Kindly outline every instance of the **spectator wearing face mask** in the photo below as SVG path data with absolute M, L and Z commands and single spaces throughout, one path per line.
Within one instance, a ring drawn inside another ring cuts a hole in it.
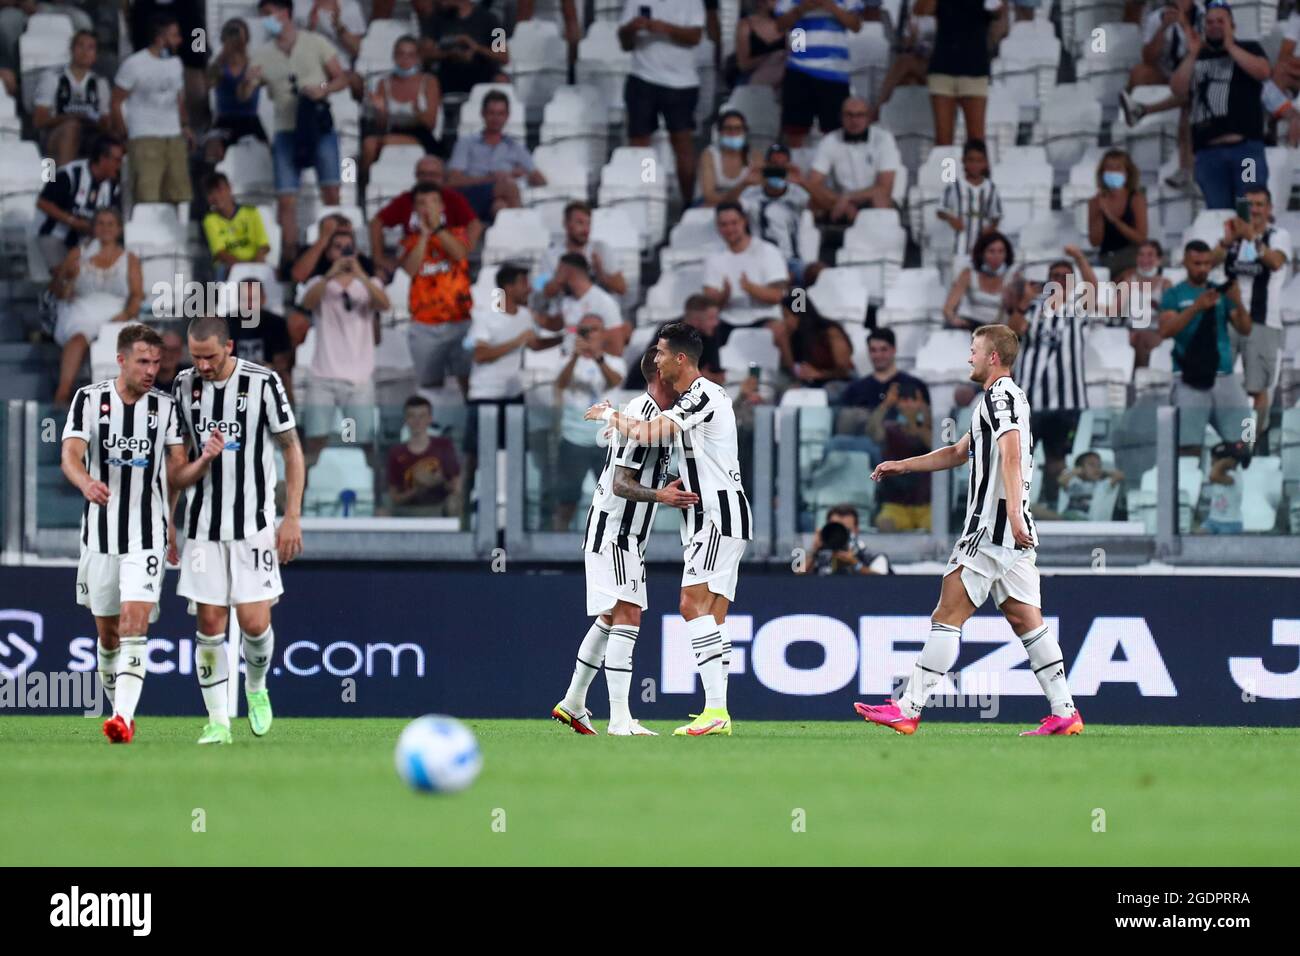
M 1135 368 L 1144 368 L 1149 366 L 1151 352 L 1158 347 L 1162 339 L 1158 329 L 1159 302 L 1172 283 L 1163 273 L 1163 248 L 1157 240 L 1147 240 L 1139 245 L 1135 265 L 1117 277 L 1117 284 L 1122 293 L 1122 312 L 1116 316 L 1118 323 L 1129 328 L 1129 340 L 1135 352 Z
M 1088 202 L 1089 242 L 1098 249 L 1100 263 L 1114 276 L 1130 268 L 1136 259 L 1138 245 L 1146 240 L 1148 231 L 1148 210 L 1146 198 L 1141 188 L 1140 172 L 1127 152 L 1113 148 L 1105 153 L 1098 165 L 1096 175 L 1098 191 Z
M 366 98 L 366 117 L 363 123 L 361 167 L 362 177 L 368 180 L 369 170 L 386 145 L 420 145 L 426 154 L 444 155 L 442 144 L 434 135 L 442 103 L 442 94 L 437 78 L 422 71 L 419 58 L 417 39 L 405 34 L 395 42 L 393 50 L 394 68 L 388 75 L 381 78 Z
M 805 281 L 803 261 L 799 253 L 798 237 L 801 218 L 810 201 L 809 192 L 801 185 L 802 177 L 797 169 L 791 165 L 791 155 L 788 148 L 780 144 L 773 144 L 767 150 L 761 172 L 761 184 L 751 185 L 742 192 L 739 200 L 758 238 L 777 247 L 785 257 L 793 281 L 800 284 Z
M 982 325 L 997 323 L 1002 310 L 1009 271 L 1014 262 L 1014 253 L 1010 240 L 1000 232 L 986 232 L 975 245 L 971 253 L 971 265 L 963 269 L 954 281 L 943 309 L 946 324 L 952 327 L 972 330 Z
M 743 114 L 735 110 L 723 111 L 717 121 L 717 141 L 702 152 L 699 164 L 696 197 L 700 205 L 713 207 L 724 201 L 735 201 L 747 187 L 756 183 L 762 163 L 760 154 L 749 146 L 748 126 Z
M 1263 85 L 1273 71 L 1263 48 L 1253 40 L 1237 41 L 1231 6 L 1222 0 L 1209 0 L 1204 21 L 1204 37 L 1191 33 L 1188 52 L 1170 79 L 1171 90 L 1177 95 L 1190 97 L 1190 118 L 1195 177 L 1209 209 L 1230 209 L 1251 184 L 1269 182 L 1264 136 Z

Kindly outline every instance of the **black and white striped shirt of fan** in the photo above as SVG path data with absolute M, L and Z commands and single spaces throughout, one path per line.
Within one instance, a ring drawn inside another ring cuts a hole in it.
M 610 428 L 611 437 L 602 471 L 599 477 L 585 525 L 583 550 L 598 555 L 610 540 L 615 540 L 620 549 L 628 549 L 634 540 L 643 552 L 657 512 L 657 502 L 633 501 L 614 495 L 614 481 L 617 467 L 636 469 L 635 481 L 648 488 L 659 489 L 667 483 L 672 450 L 671 444 L 661 447 L 642 445 L 630 439 L 620 439 L 616 431 Z M 651 421 L 662 413 L 659 405 L 647 392 L 637 396 L 620 411 L 629 420 Z
M 739 462 L 737 426 L 731 399 L 723 387 L 703 377 L 698 377 L 663 415 L 681 429 L 677 437 L 679 472 L 684 490 L 698 494 L 700 502 L 683 510 L 681 541 L 686 545 L 711 521 L 721 536 L 743 540 L 753 540 L 752 509 L 743 488 Z
M 84 502 L 81 536 L 82 551 L 116 555 L 166 548 L 168 523 L 167 446 L 182 444 L 173 397 L 154 388 L 129 405 L 123 402 L 112 379 L 80 388 L 72 401 L 62 439 L 78 438 L 87 442 L 84 463 L 90 476 L 108 486 L 109 497 L 106 505 Z
M 212 431 L 219 426 L 226 439 L 225 452 L 213 462 L 201 481 L 187 490 L 184 513 L 179 528 L 182 536 L 191 540 L 228 541 L 247 538 L 268 527 L 274 528 L 276 473 L 274 436 L 296 427 L 296 421 L 278 373 L 242 359 L 235 359 L 232 374 L 222 382 L 205 382 L 192 367 L 179 373 L 173 386 L 178 416 L 189 439 L 190 460 L 195 459 Z
M 1039 295 L 1025 310 L 1027 328 L 1020 336 L 1020 349 L 1014 376 L 1035 411 L 1077 410 L 1089 408 L 1085 374 L 1085 330 L 1088 319 L 1084 307 L 1084 282 L 1074 286 L 1074 303 L 1056 304 L 1046 291 Z
M 993 544 L 1008 548 L 1018 548 L 1009 521 L 1006 490 L 1002 474 L 1003 456 L 997 440 L 1012 430 L 1020 432 L 1020 451 L 1019 474 L 1022 482 L 1021 509 L 1027 529 L 1036 547 L 1038 543 L 1037 531 L 1029 511 L 1028 499 L 1034 471 L 1033 442 L 1030 426 L 1030 404 L 1023 389 L 1008 376 L 1002 376 L 986 389 L 973 409 L 968 456 L 970 467 L 967 510 L 958 545 L 974 554 L 982 544 Z

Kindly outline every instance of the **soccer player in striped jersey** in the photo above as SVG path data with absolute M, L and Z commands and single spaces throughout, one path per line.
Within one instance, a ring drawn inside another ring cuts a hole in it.
M 112 743 L 130 743 L 135 731 L 134 714 L 140 699 L 145 675 L 147 628 L 158 616 L 157 604 L 162 588 L 169 521 L 169 489 L 193 484 L 221 449 L 216 437 L 206 441 L 192 463 L 184 453 L 173 397 L 152 387 L 161 365 L 162 341 L 157 332 L 139 323 L 122 328 L 117 341 L 118 377 L 81 388 L 74 396 L 62 437 L 62 471 L 84 497 L 76 601 L 90 610 L 97 624 L 97 672 L 113 710 L 102 729 Z
M 610 701 L 610 718 L 607 733 L 614 736 L 657 735 L 631 718 L 628 701 L 634 645 L 638 635 L 641 615 L 647 606 L 644 554 L 659 503 L 681 509 L 698 503 L 698 495 L 681 490 L 681 479 L 669 480 L 672 444 L 655 446 L 628 440 L 612 431 L 605 462 L 587 517 L 583 543 L 587 590 L 587 613 L 596 617 L 579 648 L 574 673 L 566 695 L 552 710 L 552 717 L 581 734 L 595 734 L 585 700 L 588 687 L 603 664 Z M 642 356 L 641 367 L 648 389 L 627 404 L 622 414 L 633 420 L 651 421 L 675 400 L 676 394 L 658 375 L 652 348 Z
M 876 481 L 890 475 L 953 469 L 969 459 L 971 467 L 966 518 L 943 578 L 939 603 L 931 617 L 931 630 L 903 695 L 882 705 L 854 704 L 855 711 L 866 720 L 905 734 L 913 734 L 932 689 L 958 661 L 961 627 L 991 595 L 1027 651 L 1031 667 L 1051 705 L 1051 715 L 1023 735 L 1071 735 L 1081 733 L 1084 725 L 1069 693 L 1060 645 L 1042 618 L 1039 575 L 1036 563 L 1037 534 L 1026 500 L 1034 469 L 1029 403 L 1011 376 L 1019 344 L 1014 332 L 1005 325 L 988 325 L 974 330 L 970 354 L 971 378 L 985 389 L 972 415 L 971 430 L 955 444 L 921 456 L 880 463 L 871 476 Z
M 730 642 L 726 637 L 725 616 L 734 597 L 740 563 L 748 540 L 752 538 L 752 512 L 743 488 L 739 463 L 737 427 L 731 399 L 725 389 L 700 375 L 699 362 L 704 346 L 697 330 L 683 323 L 673 323 L 660 330 L 654 360 L 661 379 L 679 394 L 675 403 L 649 422 L 629 417 L 600 402 L 587 411 L 587 418 L 609 421 L 620 434 L 640 444 L 661 445 L 673 441 L 677 451 L 684 490 L 697 494 L 700 501 L 683 510 L 682 536 L 684 564 L 680 604 L 705 692 L 705 707 L 692 723 L 676 728 L 675 736 L 731 735 L 732 726 L 727 707 L 727 675 L 730 659 Z
M 178 593 L 194 602 L 197 619 L 195 666 L 208 716 L 199 744 L 232 742 L 226 692 L 229 677 L 225 641 L 229 610 L 234 607 L 242 636 L 249 724 L 256 737 L 268 733 L 273 718 L 265 680 L 275 650 L 270 608 L 283 592 L 279 564 L 293 560 L 302 550 L 300 519 L 305 473 L 303 454 L 296 432 L 296 420 L 277 372 L 234 356 L 226 318 L 205 315 L 190 322 L 187 341 L 194 366 L 179 373 L 172 388 L 184 434 L 194 457 L 211 435 L 220 434 L 224 451 L 187 495 L 183 523 L 184 540 Z M 285 456 L 285 514 L 277 529 L 275 446 Z M 168 553 L 176 553 L 174 533 Z

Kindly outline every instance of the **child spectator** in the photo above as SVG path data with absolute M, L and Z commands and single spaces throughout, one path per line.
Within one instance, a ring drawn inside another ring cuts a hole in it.
M 409 435 L 406 442 L 396 445 L 389 451 L 386 470 L 388 487 L 389 513 L 396 516 L 440 516 L 455 515 L 460 512 L 459 488 L 461 471 L 454 444 L 451 438 L 429 434 L 432 423 L 432 406 L 426 398 L 415 394 L 405 401 L 404 418 Z
M 940 244 L 939 249 L 953 256 L 969 255 L 982 235 L 996 230 L 1003 214 L 1000 197 L 991 178 L 986 145 L 982 140 L 972 139 L 965 144 L 962 157 L 963 175 L 961 179 L 946 186 L 937 217 L 951 227 L 954 233 L 951 247 Z
M 215 172 L 207 180 L 206 193 L 210 210 L 203 219 L 203 229 L 210 251 L 217 281 L 225 281 L 232 265 L 243 262 L 265 262 L 270 251 L 270 245 L 260 213 L 255 206 L 238 206 L 227 176 Z
M 1242 508 L 1242 488 L 1236 472 L 1239 464 L 1247 468 L 1251 457 L 1245 442 L 1228 443 L 1224 442 L 1215 446 L 1211 452 L 1211 467 L 1202 491 L 1202 496 L 1206 509 L 1206 517 L 1201 523 L 1201 532 L 1213 534 L 1239 534 L 1243 531 Z
M 1062 471 L 1059 477 L 1059 485 L 1066 495 L 1066 505 L 1061 517 L 1067 520 L 1088 520 L 1094 496 L 1102 481 L 1108 479 L 1116 486 L 1124 480 L 1124 474 L 1118 470 L 1104 471 L 1100 455 L 1092 451 L 1086 451 L 1076 457 L 1073 468 Z

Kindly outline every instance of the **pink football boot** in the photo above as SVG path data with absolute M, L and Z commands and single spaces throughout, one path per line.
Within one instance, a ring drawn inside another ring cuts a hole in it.
M 883 705 L 871 705 L 860 703 L 854 703 L 854 709 L 864 720 L 884 726 L 894 730 L 899 734 L 910 735 L 914 733 L 920 721 L 920 717 L 911 718 L 903 714 L 892 699 L 887 699 Z

